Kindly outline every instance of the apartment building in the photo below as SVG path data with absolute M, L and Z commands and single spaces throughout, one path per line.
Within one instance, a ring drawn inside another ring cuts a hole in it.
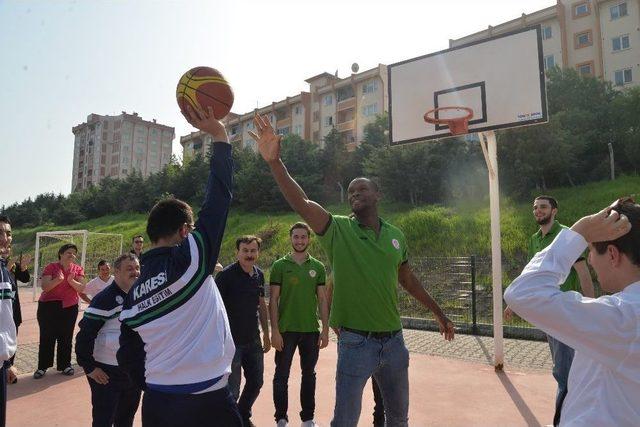
M 123 111 L 119 116 L 90 114 L 85 122 L 71 128 L 75 138 L 72 183 L 72 191 L 84 190 L 92 185 L 96 185 L 107 176 L 116 179 L 124 178 L 134 171 L 140 171 L 144 178 L 159 171 L 170 162 L 172 151 L 172 144 L 175 134 L 174 128 L 159 123 L 154 119 L 150 121 L 143 120 L 137 113 L 128 114 Z
M 359 142 L 363 140 L 365 125 L 375 120 L 375 116 L 388 110 L 387 81 L 387 70 L 385 65 L 380 64 L 375 68 L 343 78 L 327 73 L 323 73 L 305 80 L 309 85 L 309 92 L 304 91 L 299 94 L 243 114 L 230 113 L 224 120 L 228 130 L 230 141 L 240 147 L 248 147 L 256 150 L 255 142 L 248 133 L 254 129 L 253 118 L 256 110 L 260 115 L 267 116 L 278 133 L 284 135 L 295 134 L 322 147 L 325 136 L 334 128 L 340 133 L 342 140 L 349 150 L 354 150 Z M 210 148 L 211 141 L 209 136 L 200 132 L 193 132 L 180 138 L 184 160 L 192 158 L 198 153 L 204 156 Z
M 598 77 L 610 81 L 617 87 L 623 88 L 640 84 L 640 0 L 558 0 L 555 5 L 488 28 L 482 31 L 449 42 L 450 47 L 458 46 L 533 25 L 541 25 L 542 32 L 545 69 L 555 66 L 575 68 L 580 74 Z

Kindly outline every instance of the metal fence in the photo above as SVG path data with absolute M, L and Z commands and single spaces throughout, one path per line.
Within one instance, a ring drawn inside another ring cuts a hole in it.
M 493 332 L 493 317 L 491 257 L 429 257 L 412 259 L 411 264 L 413 270 L 425 288 L 440 306 L 448 317 L 454 322 L 458 331 L 464 333 L 492 336 Z M 400 313 L 406 327 L 437 330 L 437 325 L 432 314 L 400 287 L 398 296 Z M 512 320 L 504 323 L 504 337 L 545 340 L 544 333 L 515 315 Z M 526 263 L 526 259 L 504 259 L 503 265 L 504 284 L 517 276 Z

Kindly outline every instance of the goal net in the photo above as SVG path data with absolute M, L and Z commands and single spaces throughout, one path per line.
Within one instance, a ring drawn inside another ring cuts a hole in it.
M 36 234 L 32 296 L 35 302 L 41 292 L 40 282 L 43 269 L 50 263 L 58 261 L 58 251 L 62 245 L 70 243 L 76 245 L 78 249 L 77 259 L 76 263 L 82 266 L 85 272 L 85 277 L 87 281 L 98 275 L 97 263 L 102 259 L 112 262 L 122 253 L 123 245 L 123 238 L 122 234 L 99 233 L 89 232 L 85 230 L 76 230 L 74 231 L 62 231 L 40 232 Z

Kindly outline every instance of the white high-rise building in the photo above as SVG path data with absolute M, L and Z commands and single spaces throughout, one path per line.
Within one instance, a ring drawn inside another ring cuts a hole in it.
M 71 128 L 75 137 L 72 182 L 72 191 L 84 190 L 92 185 L 96 185 L 107 176 L 116 179 L 123 178 L 135 171 L 139 171 L 144 177 L 160 171 L 170 161 L 172 153 L 172 142 L 175 135 L 174 128 L 156 122 L 156 120 L 146 121 L 139 117 L 137 113 L 129 114 L 123 112 L 118 116 L 104 116 L 90 113 L 86 122 Z

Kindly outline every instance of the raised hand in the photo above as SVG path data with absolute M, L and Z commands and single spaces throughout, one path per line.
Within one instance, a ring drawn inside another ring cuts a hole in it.
M 187 105 L 188 120 L 191 125 L 202 131 L 210 134 L 216 142 L 229 142 L 226 130 L 223 123 L 215 118 L 212 107 L 208 107 L 207 112 L 201 109 L 195 110 L 189 105 Z
M 20 260 L 20 266 L 22 271 L 28 270 L 27 269 L 29 265 L 32 260 L 32 256 L 29 254 L 24 254 Z
M 249 131 L 250 136 L 256 141 L 260 154 L 267 163 L 277 162 L 280 158 L 280 149 L 281 135 L 276 135 L 276 134 L 270 122 L 266 116 L 261 116 L 256 113 L 254 117 L 254 124 L 257 132 Z

